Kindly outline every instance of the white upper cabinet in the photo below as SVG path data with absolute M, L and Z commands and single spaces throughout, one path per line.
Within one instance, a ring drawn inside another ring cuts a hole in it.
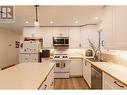
M 103 20 L 104 26 L 103 24 L 104 38 L 104 45 L 106 48 L 110 48 L 122 50 L 127 50 L 127 39 L 126 35 L 127 31 L 127 25 L 126 27 L 127 23 L 126 19 L 127 15 L 127 7 L 123 6 L 117 6 L 113 7 L 109 6 L 105 8 L 104 11 L 104 16 Z
M 34 37 L 35 36 L 34 33 L 34 29 L 31 27 L 24 27 L 23 32 L 23 37 Z
M 89 39 L 93 42 L 98 46 L 98 41 L 99 43 L 98 39 L 99 41 L 99 35 L 97 31 L 97 26 L 95 25 L 86 25 L 88 26 L 83 26 L 81 30 L 81 47 L 84 48 L 89 48 L 89 44 L 88 39 Z
M 41 27 L 40 29 L 42 34 L 41 34 L 43 37 L 43 48 L 51 48 L 53 46 L 52 33 L 52 27 Z
M 70 27 L 69 30 L 69 48 L 80 48 L 80 27 Z
M 104 39 L 104 47 L 107 48 L 113 48 L 113 11 L 112 7 L 105 7 L 104 12 L 103 21 L 103 25 Z
M 68 37 L 69 35 L 69 27 L 53 27 L 53 37 Z
M 89 26 L 79 27 L 24 27 L 23 33 L 23 37 L 28 37 L 43 38 L 43 48 L 53 48 L 53 37 L 69 37 L 69 48 L 89 48 L 88 38 L 92 41 L 98 43 L 98 34 L 96 25 L 87 25 Z
M 39 27 L 24 27 L 23 32 L 23 37 L 31 37 L 42 38 L 41 32 Z
M 113 25 L 113 37 L 114 45 L 115 49 L 127 50 L 127 35 L 126 37 L 127 31 L 127 6 L 115 6 L 117 7 L 113 7 L 113 20 L 114 18 Z

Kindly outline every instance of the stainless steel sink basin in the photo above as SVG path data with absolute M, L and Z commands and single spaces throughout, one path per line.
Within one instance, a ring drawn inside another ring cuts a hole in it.
M 86 58 L 92 62 L 107 62 L 103 60 L 97 60 L 94 58 Z

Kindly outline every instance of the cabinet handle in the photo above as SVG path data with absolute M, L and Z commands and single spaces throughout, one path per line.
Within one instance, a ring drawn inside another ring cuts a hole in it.
M 45 85 L 44 90 L 46 90 L 47 86 L 48 85 Z
M 114 81 L 114 83 L 120 87 L 124 88 L 122 87 L 125 87 L 121 85 L 116 82 L 118 81 Z
M 85 66 L 87 66 L 87 62 L 85 62 Z
M 54 82 L 53 82 L 49 85 L 52 86 L 53 86 Z

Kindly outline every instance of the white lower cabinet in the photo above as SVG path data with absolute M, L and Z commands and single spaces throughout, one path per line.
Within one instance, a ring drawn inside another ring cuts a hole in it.
M 83 76 L 90 88 L 91 88 L 91 63 L 90 63 L 84 59 L 83 60 Z
M 103 89 L 127 89 L 127 86 L 126 86 L 122 83 L 112 77 L 107 74 L 103 72 Z
M 78 59 L 71 59 L 70 66 L 70 76 L 82 76 L 82 59 L 80 58 L 76 58 Z
M 54 67 L 50 72 L 45 80 L 39 89 L 40 90 L 45 90 L 54 89 Z

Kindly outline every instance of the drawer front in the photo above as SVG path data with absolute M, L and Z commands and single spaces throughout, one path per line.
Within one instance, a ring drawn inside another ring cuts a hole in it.
M 104 73 L 103 74 L 103 89 L 127 89 L 127 87 L 122 83 L 110 76 Z

